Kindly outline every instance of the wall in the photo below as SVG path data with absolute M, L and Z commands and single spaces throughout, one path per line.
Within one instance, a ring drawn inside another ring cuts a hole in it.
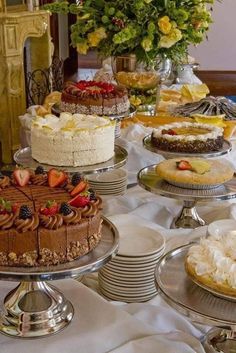
M 190 48 L 189 54 L 197 59 L 195 60 L 200 63 L 200 70 L 232 70 L 236 71 L 236 0 L 222 0 L 222 2 L 215 1 L 213 15 L 214 22 L 211 26 L 208 32 L 208 40 L 206 40 L 195 48 Z

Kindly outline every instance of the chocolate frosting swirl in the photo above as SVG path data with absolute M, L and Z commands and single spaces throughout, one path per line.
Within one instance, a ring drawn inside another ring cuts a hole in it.
M 16 227 L 16 229 L 20 232 L 25 232 L 30 230 L 32 231 L 36 229 L 38 227 L 39 223 L 39 217 L 37 213 L 36 213 L 30 218 L 24 219 L 16 218 L 14 223 Z
M 7 213 L 3 214 L 0 214 L 0 229 L 3 230 L 11 228 L 13 226 L 15 218 L 16 218 L 16 215 L 12 213 Z
M 73 206 L 72 211 L 69 215 L 64 216 L 63 214 L 63 219 L 64 223 L 69 224 L 75 224 L 80 222 L 81 218 L 81 213 L 80 209 L 78 209 L 74 207 Z
M 84 207 L 85 208 L 80 208 L 82 216 L 83 217 L 92 217 L 96 215 L 98 211 L 98 209 L 94 204 L 90 203 L 89 204 Z
M 47 174 L 34 174 L 31 176 L 31 180 L 34 185 L 40 185 L 38 186 L 47 185 L 47 183 L 48 179 Z
M 0 178 L 0 190 L 5 188 L 9 186 L 10 184 L 10 178 L 7 176 L 2 176 L 4 177 Z
M 41 225 L 42 225 L 46 228 L 51 230 L 54 229 L 54 230 L 60 228 L 63 224 L 63 218 L 61 214 L 55 214 L 50 216 L 40 215 L 40 221 Z
M 98 208 L 98 210 L 101 210 L 103 208 L 102 205 L 102 199 L 98 196 L 96 196 L 96 200 L 92 200 L 91 202 L 94 206 Z
M 70 193 L 75 187 L 70 183 L 69 183 L 65 186 L 65 190 L 69 192 Z

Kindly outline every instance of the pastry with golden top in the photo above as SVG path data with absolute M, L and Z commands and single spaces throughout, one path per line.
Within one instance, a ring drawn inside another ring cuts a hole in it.
M 210 236 L 207 238 L 202 238 L 199 244 L 192 245 L 189 250 L 185 260 L 185 268 L 188 275 L 196 282 L 203 285 L 211 290 L 227 295 L 232 296 L 236 298 L 236 238 L 234 233 L 230 232 L 221 236 Z
M 220 185 L 232 179 L 234 172 L 234 170 L 228 162 L 224 160 L 208 160 L 200 158 L 186 158 L 176 158 L 163 161 L 157 165 L 156 170 L 158 176 L 162 178 L 171 184 L 186 188 L 200 189 L 203 188 L 212 188 Z

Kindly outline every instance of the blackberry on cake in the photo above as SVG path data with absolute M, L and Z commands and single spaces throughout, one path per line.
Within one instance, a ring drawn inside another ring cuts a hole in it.
M 78 173 L 75 173 L 72 175 L 71 182 L 73 186 L 76 186 L 81 180 L 81 174 L 77 172 Z
M 127 89 L 125 87 L 105 82 L 87 81 L 83 80 L 78 82 L 67 82 L 63 91 L 62 92 L 60 107 L 62 111 L 73 113 L 89 114 L 104 115 L 115 115 L 127 112 L 130 106 Z

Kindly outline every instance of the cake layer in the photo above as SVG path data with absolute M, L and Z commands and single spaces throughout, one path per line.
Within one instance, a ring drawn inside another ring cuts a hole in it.
M 162 150 L 173 152 L 200 153 L 205 153 L 213 151 L 218 151 L 222 147 L 223 143 L 223 129 L 212 125 L 196 123 L 184 122 L 179 122 L 181 123 L 176 123 L 164 125 L 156 129 L 153 129 L 152 136 L 152 143 L 158 148 Z
M 111 122 L 110 119 L 93 116 L 88 116 L 76 114 L 63 114 L 60 118 L 56 120 L 49 117 L 42 120 L 36 120 L 31 129 L 31 141 L 32 157 L 41 163 L 45 163 L 50 165 L 67 166 L 81 166 L 95 164 L 107 161 L 114 155 L 114 138 L 115 122 Z

